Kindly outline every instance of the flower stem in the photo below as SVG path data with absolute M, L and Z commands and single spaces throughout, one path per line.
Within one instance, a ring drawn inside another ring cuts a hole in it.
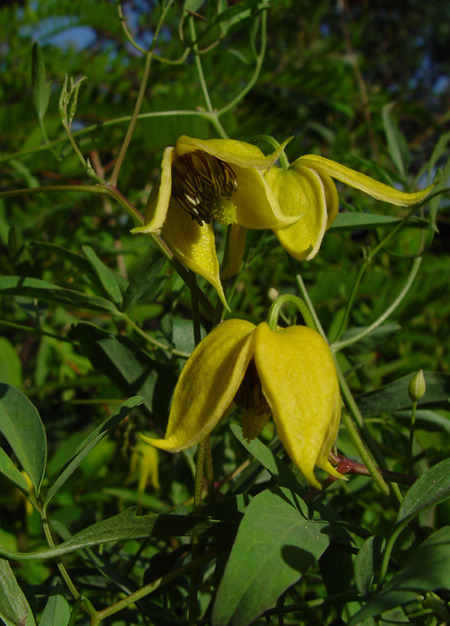
M 338 342 L 332 344 L 332 350 L 335 352 L 340 350 L 362 339 L 383 323 L 393 312 L 399 305 L 407 294 L 419 270 L 423 257 L 419 257 L 415 259 L 407 280 L 403 288 L 394 301 L 379 318 L 369 326 L 365 328 L 362 332 L 352 336 L 345 340 Z
M 410 427 L 409 440 L 407 460 L 407 472 L 412 475 L 413 459 L 413 448 L 415 431 L 415 427 L 417 408 L 417 401 L 413 401 L 411 419 Z
M 139 90 L 135 106 L 128 129 L 120 149 L 109 183 L 114 188 L 117 184 L 118 176 L 135 128 L 143 102 L 148 81 L 154 48 L 155 48 L 160 30 L 167 12 L 173 0 L 169 0 L 163 10 L 160 18 L 155 29 L 152 44 L 146 55 L 144 67 L 144 71 Z M 126 26 L 122 20 L 122 27 Z M 127 33 L 126 28 L 124 33 Z
M 302 299 L 291 294 L 283 294 L 276 299 L 271 306 L 267 318 L 267 323 L 272 330 L 276 330 L 281 307 L 287 303 L 293 304 L 301 314 L 307 327 L 317 331 L 316 325 L 313 317 L 308 307 Z
M 381 491 L 387 495 L 390 495 L 389 487 L 381 475 L 371 454 L 364 444 L 352 419 L 346 411 L 342 412 L 342 420 L 353 443 L 373 479 Z M 362 416 L 351 393 L 341 369 L 335 359 L 336 369 L 341 388 L 341 391 L 347 407 L 360 426 L 364 426 Z

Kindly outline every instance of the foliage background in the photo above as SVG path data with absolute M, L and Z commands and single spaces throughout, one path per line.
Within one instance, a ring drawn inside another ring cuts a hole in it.
M 72 534 L 133 504 L 146 513 L 175 512 L 182 516 L 191 510 L 194 464 L 192 450 L 176 456 L 159 454 L 159 490 L 150 482 L 145 493 L 138 488 L 144 469 L 132 463 L 139 431 L 164 432 L 171 393 L 183 360 L 144 344 L 137 328 L 183 352 L 193 350 L 189 291 L 145 237 L 130 236 L 132 220 L 108 198 L 76 191 L 47 193 L 0 198 L 0 274 L 35 278 L 88 295 L 109 298 L 88 248 L 112 271 L 121 290 L 128 294 L 127 320 L 79 299 L 70 305 L 5 290 L 0 303 L 0 381 L 20 388 L 39 410 L 48 439 L 48 464 L 43 486 L 48 489 L 86 434 L 105 419 L 125 397 L 142 393 L 146 401 L 95 447 L 52 500 L 51 519 Z M 291 159 L 315 152 L 395 185 L 425 187 L 428 162 L 432 179 L 447 163 L 450 43 L 450 7 L 445 3 L 393 2 L 280 0 L 270 3 L 266 56 L 255 87 L 220 119 L 228 135 L 248 141 L 261 134 L 293 139 L 286 150 Z M 89 184 L 89 180 L 64 135 L 57 104 L 64 76 L 88 77 L 81 87 L 73 130 L 78 132 L 79 147 L 101 177 L 111 174 L 127 125 L 110 121 L 131 115 L 141 82 L 143 59 L 124 36 L 113 0 L 38 0 L 0 5 L 0 188 L 6 190 L 40 186 Z M 437 231 L 405 228 L 377 255 L 362 280 L 350 318 L 351 327 L 367 327 L 382 314 L 403 287 L 413 259 L 421 247 L 426 251 L 417 279 L 385 329 L 375 339 L 339 355 L 355 395 L 374 390 L 421 369 L 449 373 L 449 201 L 443 196 L 436 219 Z M 300 271 L 329 340 L 335 339 L 363 256 L 387 232 L 382 229 L 332 230 L 326 235 L 320 255 L 300 267 L 285 256 L 271 233 L 251 232 L 245 266 L 232 290 L 232 316 L 262 321 L 271 303 L 272 291 L 297 293 L 295 273 Z M 119 190 L 141 211 L 158 176 L 162 151 L 182 134 L 204 138 L 217 137 L 214 127 L 200 113 L 205 104 L 192 53 L 178 66 L 154 61 L 141 113 L 192 111 L 192 115 L 145 116 L 138 123 L 119 177 Z M 250 78 L 254 65 L 251 40 L 253 17 L 232 24 L 222 41 L 201 58 L 210 96 L 216 109 L 226 106 Z M 397 513 L 387 508 L 369 479 L 358 476 L 321 499 L 347 524 L 363 528 L 355 536 L 388 536 Z M 312 610 L 307 603 L 342 590 L 335 575 L 337 554 L 329 550 L 325 559 L 297 584 L 302 623 L 344 624 L 359 607 L 351 561 L 344 583 L 355 592 L 346 600 Z M 161 538 L 143 545 L 135 539 L 105 549 L 105 558 L 138 586 L 178 566 L 186 539 Z M 40 518 L 16 488 L 2 478 L 0 543 L 9 550 L 32 551 L 46 546 Z M 424 472 L 446 457 L 449 443 L 448 407 L 442 395 L 420 415 L 416 438 L 416 473 Z M 386 406 L 367 420 L 390 470 L 404 471 L 409 411 L 388 419 Z M 182 621 L 188 585 L 183 577 L 141 609 L 132 609 L 112 623 L 165 623 L 166 619 Z M 39 617 L 57 573 L 54 561 L 18 562 L 13 571 Z M 44 125 L 53 149 L 35 150 L 44 141 L 31 100 L 31 54 L 34 41 L 40 44 L 52 89 Z M 99 605 L 112 602 L 117 591 L 85 554 L 65 557 L 73 579 Z M 215 473 L 220 482 L 249 457 L 224 423 L 213 436 Z M 149 46 L 161 7 L 156 1 L 122 2 L 126 19 L 140 45 Z M 174 2 L 160 35 L 156 52 L 169 59 L 179 58 L 184 49 L 177 30 L 184 3 Z M 346 211 L 403 214 L 340 186 L 341 207 Z M 429 510 L 420 523 L 438 529 L 449 523 L 446 503 Z M 217 8 L 216 2 L 190 2 L 191 8 L 209 20 Z M 257 10 L 258 1 L 229 2 L 229 8 Z M 199 612 L 208 611 L 211 591 L 201 588 Z M 344 431 L 339 440 L 340 451 L 355 454 Z M 415 623 L 435 623 L 437 611 L 419 616 Z M 243 474 L 253 485 L 248 493 L 259 493 L 258 480 Z M 218 30 L 211 29 L 200 42 L 211 43 Z M 399 549 L 406 551 L 415 541 L 408 535 Z M 198 17 L 197 26 L 200 34 L 207 23 Z M 225 484 L 223 494 L 240 491 Z M 209 586 L 217 584 L 208 572 Z

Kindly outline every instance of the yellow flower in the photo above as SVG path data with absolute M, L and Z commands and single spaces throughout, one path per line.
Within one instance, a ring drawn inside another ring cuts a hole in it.
M 270 416 L 273 416 L 279 437 L 292 460 L 312 486 L 320 487 L 313 470 L 317 466 L 337 477 L 341 477 L 327 459 L 336 438 L 340 421 L 341 401 L 336 371 L 329 346 L 319 333 L 304 326 L 294 326 L 274 331 L 264 322 L 257 326 L 247 321 L 232 319 L 221 323 L 198 345 L 186 363 L 176 386 L 166 434 L 163 439 L 141 438 L 164 451 L 177 452 L 200 442 L 236 404 L 240 409 L 244 436 L 248 439 L 258 436 Z
M 434 186 L 415 193 L 406 193 L 379 182 L 365 175 L 325 158 L 315 155 L 307 155 L 299 158 L 288 168 L 273 167 L 265 175 L 276 196 L 284 214 L 297 216 L 298 220 L 291 226 L 283 230 L 275 228 L 274 233 L 287 252 L 298 260 L 310 260 L 318 253 L 325 232 L 338 216 L 338 195 L 332 177 L 377 199 L 394 205 L 405 206 L 413 205 L 424 199 Z
M 269 156 L 265 156 L 258 147 L 240 141 L 218 139 L 202 140 L 182 136 L 174 147 L 165 148 L 161 167 L 161 179 L 150 195 L 146 210 L 146 225 L 134 229 L 132 233 L 161 233 L 176 257 L 190 269 L 202 276 L 212 284 L 225 304 L 225 299 L 219 274 L 219 265 L 216 253 L 213 222 L 253 229 L 282 228 L 291 224 L 299 218 L 283 214 L 274 194 L 263 173 L 275 163 L 287 142 Z M 242 238 L 236 229 L 236 236 L 231 238 L 229 258 L 237 257 L 239 265 L 243 254 Z M 231 266 L 236 267 L 236 262 L 232 261 Z
M 131 482 L 136 479 L 138 480 L 138 493 L 144 492 L 148 483 L 156 490 L 160 489 L 158 474 L 158 454 L 154 447 L 150 446 L 143 441 L 139 441 L 133 448 L 130 460 L 130 468 L 128 480 L 127 482 Z

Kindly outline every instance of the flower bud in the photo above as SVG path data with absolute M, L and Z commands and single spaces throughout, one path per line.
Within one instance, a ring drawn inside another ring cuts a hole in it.
M 413 402 L 418 402 L 424 395 L 426 391 L 426 383 L 422 368 L 421 368 L 412 378 L 408 386 L 408 394 L 410 398 Z

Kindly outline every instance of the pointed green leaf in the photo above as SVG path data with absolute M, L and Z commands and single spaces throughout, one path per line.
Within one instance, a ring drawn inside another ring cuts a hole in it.
M 22 369 L 22 365 L 19 357 L 12 344 L 5 337 L 0 337 L 0 381 L 19 388 L 23 387 Z
M 218 590 L 213 610 L 212 622 L 213 626 L 247 626 L 266 610 L 274 606 L 279 596 L 289 587 L 299 580 L 309 567 L 316 562 L 329 544 L 330 538 L 324 531 L 327 526 L 326 522 L 308 519 L 303 510 L 298 510 L 285 490 L 278 491 L 264 491 L 253 498 L 240 525 L 233 548 Z
M 412 404 L 408 394 L 408 386 L 413 374 L 401 378 L 378 389 L 360 395 L 356 399 L 359 408 L 365 417 L 369 417 L 379 415 L 384 412 L 392 413 L 399 410 L 410 409 Z M 418 403 L 421 408 L 430 407 L 437 407 L 448 408 L 448 400 L 450 397 L 450 375 L 445 373 L 425 371 L 424 374 L 427 386 L 425 395 Z
M 358 590 L 363 596 L 367 596 L 370 592 L 373 581 L 380 562 L 380 558 L 382 543 L 381 537 L 373 536 L 368 538 L 360 549 L 355 562 L 355 582 Z
M 434 466 L 418 478 L 416 482 L 412 485 L 406 494 L 399 508 L 396 524 L 400 524 L 416 516 L 421 512 L 445 500 L 450 497 L 450 457 Z
M 0 558 L 0 618 L 4 619 L 8 625 L 21 626 L 35 626 L 35 622 L 26 598 L 17 582 L 15 577 L 8 562 Z
M 122 294 L 117 280 L 113 271 L 105 265 L 90 246 L 84 244 L 83 250 L 92 266 L 105 292 L 105 295 L 117 305 L 119 305 L 122 301 Z
M 147 296 L 148 300 L 154 302 L 163 287 L 163 283 L 158 277 L 165 262 L 165 259 L 155 251 L 145 263 L 135 272 L 131 278 L 123 299 L 123 310 L 127 311 L 140 301 Z
M 29 476 L 35 490 L 38 495 L 46 465 L 46 434 L 38 411 L 23 393 L 17 389 L 6 384 L 0 383 L 0 431 L 4 435 L 22 466 Z
M 366 605 L 350 619 L 347 626 L 355 626 L 367 618 L 381 614 L 390 609 L 404 604 L 416 598 L 426 592 L 438 589 L 450 590 L 450 526 L 445 526 L 426 539 L 421 545 L 412 552 L 402 568 L 381 591 L 368 601 Z
M 389 215 L 375 214 L 359 212 L 341 212 L 331 226 L 330 230 L 336 229 L 342 231 L 347 231 L 373 229 L 385 226 L 391 226 L 403 221 L 404 218 L 396 217 Z M 430 223 L 426 220 L 412 216 L 405 221 L 408 225 L 420 228 L 430 228 Z
M 97 371 L 102 372 L 110 378 L 124 394 L 128 396 L 137 394 L 144 397 L 144 404 L 148 411 L 157 419 L 166 420 L 171 396 L 176 379 L 173 369 L 154 360 L 127 337 L 110 333 L 92 324 L 82 323 L 75 326 L 74 333 L 81 345 L 83 352 L 90 360 Z
M 62 472 L 52 484 L 48 491 L 44 506 L 46 508 L 55 494 L 61 487 L 80 464 L 87 455 L 103 438 L 106 434 L 126 417 L 134 407 L 141 405 L 144 399 L 140 397 L 133 397 L 128 400 L 119 407 L 112 415 L 89 434 L 76 450 L 65 466 Z
M 38 552 L 23 553 L 7 550 L 0 545 L 0 555 L 19 561 L 38 561 L 62 556 L 85 548 L 102 544 L 107 542 L 146 538 L 152 536 L 158 538 L 167 538 L 181 536 L 210 536 L 218 538 L 233 538 L 236 532 L 237 523 L 233 521 L 222 521 L 212 520 L 203 515 L 192 516 L 167 514 L 157 515 L 158 514 L 137 516 L 136 507 L 132 507 L 115 516 L 91 525 L 57 546 L 56 548 L 43 550 Z
M 34 298 L 48 302 L 73 306 L 80 309 L 84 309 L 96 311 L 104 311 L 112 313 L 117 313 L 117 309 L 113 303 L 103 298 L 82 293 L 74 290 L 66 289 L 39 279 L 16 276 L 2 276 L 0 279 L 0 293 L 4 294 L 19 295 Z
M 38 44 L 35 42 L 32 49 L 31 79 L 32 87 L 32 100 L 39 118 L 42 119 L 44 116 L 48 106 L 51 92 L 51 83 L 46 84 L 45 80 L 46 76 L 44 58 L 41 50 Z
M 69 605 L 64 595 L 63 588 L 58 584 L 52 591 L 48 599 L 38 626 L 67 626 L 70 619 L 70 612 Z
M 402 177 L 404 177 L 407 171 L 410 158 L 409 150 L 407 142 L 404 136 L 391 114 L 391 111 L 395 103 L 388 103 L 383 107 L 382 112 L 383 123 L 388 143 L 388 148 L 391 158 Z
M 0 473 L 6 477 L 18 488 L 24 493 L 28 493 L 28 487 L 25 479 L 19 470 L 15 466 L 12 461 L 6 453 L 1 447 L 0 450 Z
M 301 486 L 293 473 L 286 464 L 281 461 L 262 441 L 256 438 L 249 442 L 243 437 L 242 428 L 234 423 L 231 427 L 232 432 L 238 440 L 259 462 L 264 467 L 274 476 L 280 486 L 290 489 L 294 492 L 301 492 Z

